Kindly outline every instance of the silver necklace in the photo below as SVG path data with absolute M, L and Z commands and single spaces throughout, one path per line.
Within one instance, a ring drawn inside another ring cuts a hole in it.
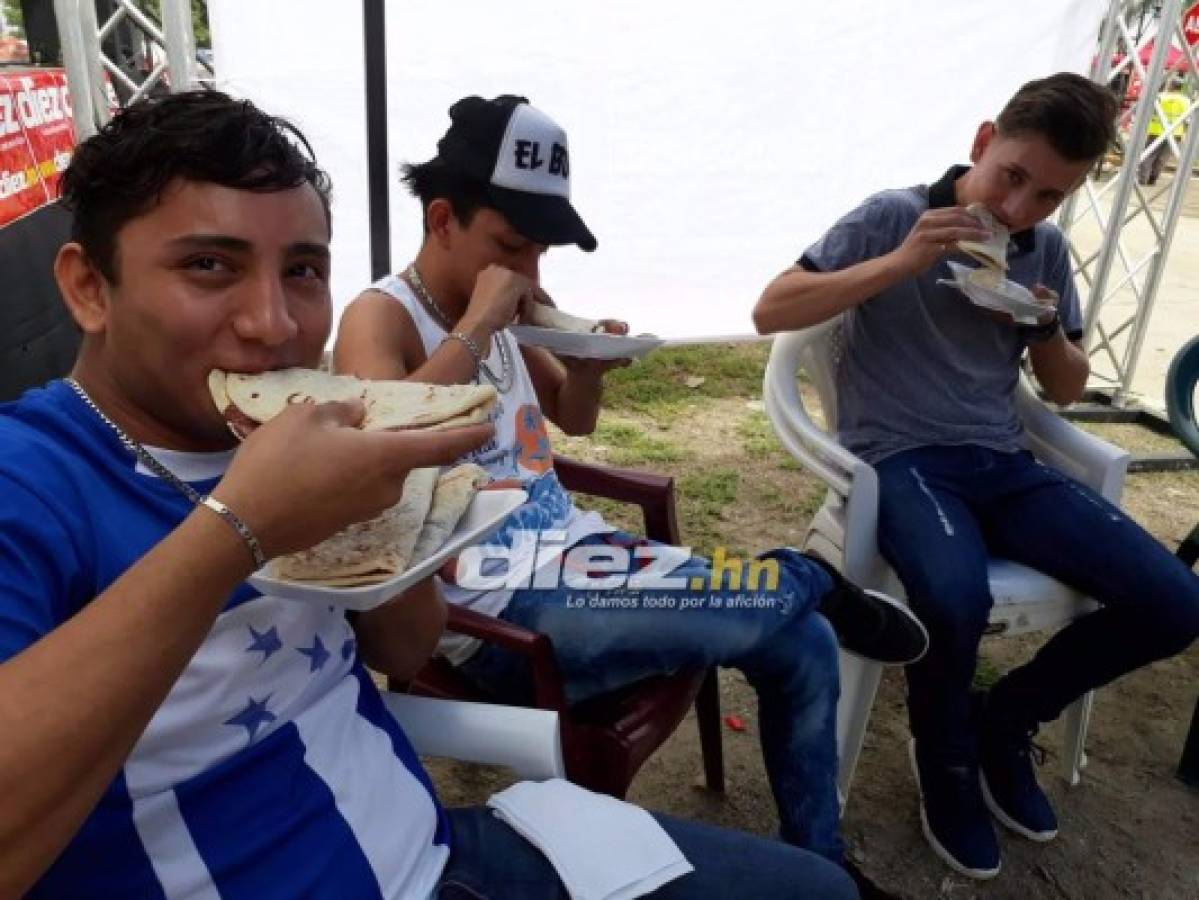
M 479 373 L 501 393 L 506 393 L 512 386 L 515 376 L 515 370 L 510 357 L 506 342 L 499 333 L 493 333 L 493 342 L 499 351 L 501 367 L 501 373 L 497 376 L 483 360 L 479 360 Z M 447 333 L 453 330 L 454 326 L 446 312 L 440 307 L 432 296 L 413 263 L 408 266 L 404 274 L 408 282 L 412 287 L 417 298 Z
M 243 539 L 250 551 L 258 568 L 264 566 L 267 561 L 256 538 L 244 523 L 220 501 L 208 495 L 202 495 L 162 464 L 141 444 L 133 439 L 100 409 L 90 396 L 74 378 L 65 378 L 65 382 L 78 396 L 115 434 L 123 445 L 149 470 L 176 489 L 195 505 L 206 507 L 225 519 Z

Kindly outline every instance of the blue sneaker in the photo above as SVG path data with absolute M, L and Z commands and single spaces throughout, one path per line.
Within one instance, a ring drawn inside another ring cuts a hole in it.
M 987 807 L 1000 823 L 1021 836 L 1037 842 L 1048 842 L 1058 834 L 1058 822 L 1052 806 L 1038 783 L 1033 766 L 1034 754 L 1038 763 L 1043 763 L 1044 753 L 1031 742 L 1035 732 L 1009 729 L 987 720 L 985 715 L 979 734 L 979 777 L 981 790 Z
M 917 751 L 917 742 L 913 739 L 909 746 L 911 761 L 921 798 L 920 811 L 923 833 L 935 853 L 951 868 L 961 874 L 975 879 L 984 880 L 995 877 L 1000 870 L 1000 850 L 997 837 L 981 793 L 976 765 L 950 765 L 921 760 Z

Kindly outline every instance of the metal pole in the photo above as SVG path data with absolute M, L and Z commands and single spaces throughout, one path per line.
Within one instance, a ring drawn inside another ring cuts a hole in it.
M 1120 10 L 1124 0 L 1110 0 L 1107 16 L 1101 30 L 1100 46 L 1091 67 L 1090 78 L 1100 84 L 1107 84 L 1110 78 L 1111 59 L 1115 50 Z M 1074 211 L 1080 192 L 1076 190 L 1065 200 L 1057 215 L 1057 222 L 1064 234 L 1068 235 L 1074 223 Z
M 1142 293 L 1142 300 L 1126 350 L 1125 361 L 1120 384 L 1114 399 L 1118 403 L 1122 403 L 1131 388 L 1132 381 L 1147 332 L 1148 326 L 1176 228 L 1184 203 L 1185 194 L 1191 179 L 1192 168 L 1199 145 L 1199 112 L 1192 110 L 1184 119 L 1189 128 L 1163 214 L 1163 225 L 1158 250 L 1145 281 Z
M 78 0 L 54 0 L 54 10 L 71 99 L 72 116 L 78 141 L 82 141 L 96 133 L 97 123 L 93 107 L 87 59 L 81 32 L 78 9 Z
M 390 254 L 389 193 L 386 82 L 386 46 L 384 0 L 363 0 L 363 10 L 368 181 L 368 199 L 372 277 L 377 279 L 391 271 Z
M 86 64 L 86 76 L 93 107 L 93 113 L 98 127 L 106 124 L 110 118 L 108 99 L 104 87 L 103 72 L 101 62 L 103 53 L 99 35 L 99 27 L 94 0 L 80 0 L 77 15 L 81 32 Z
M 1132 132 L 1125 146 L 1125 162 L 1121 169 L 1109 216 L 1109 221 L 1118 221 L 1123 218 L 1133 187 L 1137 166 L 1130 164 L 1143 150 L 1150 118 L 1153 113 L 1156 90 L 1160 82 L 1167 54 L 1170 47 L 1169 30 L 1160 28 L 1149 67 L 1142 81 L 1142 91 L 1137 103 Z M 1106 287 L 1118 241 L 1118 232 L 1106 234 L 1096 269 L 1096 274 L 1091 286 L 1084 321 L 1084 346 L 1089 347 L 1097 325 Z M 1181 0 L 1167 0 L 1159 22 L 1172 24 L 1178 20 Z
M 188 90 L 194 86 L 195 60 L 194 34 L 192 26 L 190 3 L 186 0 L 162 0 L 161 11 L 164 41 L 170 75 L 170 87 L 173 92 Z

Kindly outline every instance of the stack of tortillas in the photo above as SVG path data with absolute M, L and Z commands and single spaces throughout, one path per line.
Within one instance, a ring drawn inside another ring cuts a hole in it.
M 387 580 L 426 560 L 445 545 L 478 491 L 487 480 L 484 470 L 475 464 L 463 464 L 440 474 L 437 468 L 414 469 L 406 479 L 401 500 L 377 518 L 352 525 L 312 548 L 275 559 L 270 564 L 272 574 L 278 578 L 328 586 L 344 587 L 371 584 Z
M 467 463 L 439 475 L 437 467 L 412 470 L 406 479 L 401 500 L 375 519 L 352 525 L 312 548 L 272 560 L 269 567 L 275 577 L 328 586 L 355 586 L 385 581 L 424 561 L 444 546 L 487 477 L 482 467 Z M 360 427 L 364 430 L 440 430 L 486 421 L 498 394 L 491 385 L 438 385 L 397 381 L 371 381 L 295 368 L 252 374 L 210 372 L 208 383 L 213 400 L 239 438 L 293 404 L 326 402 L 358 398 L 367 408 Z

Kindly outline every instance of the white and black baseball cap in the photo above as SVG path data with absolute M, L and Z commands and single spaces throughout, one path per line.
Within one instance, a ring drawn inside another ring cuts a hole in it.
M 586 252 L 595 250 L 598 242 L 570 203 L 570 161 L 565 130 L 521 96 L 503 95 L 490 100 L 475 95 L 458 101 L 450 109 L 451 126 L 438 144 L 438 159 L 484 185 L 490 204 L 505 216 L 518 233 L 534 242 L 547 245 L 576 244 Z

